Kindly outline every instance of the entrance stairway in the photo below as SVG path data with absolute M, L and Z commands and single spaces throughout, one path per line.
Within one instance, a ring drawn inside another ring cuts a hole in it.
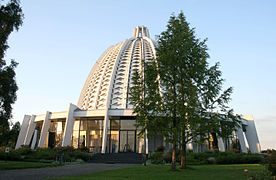
M 142 154 L 140 154 L 129 152 L 121 152 L 123 153 L 119 153 L 101 154 L 99 153 L 92 156 L 92 158 L 87 162 L 92 163 L 100 163 L 113 164 L 117 163 L 132 164 L 142 164 L 143 162 L 143 158 Z

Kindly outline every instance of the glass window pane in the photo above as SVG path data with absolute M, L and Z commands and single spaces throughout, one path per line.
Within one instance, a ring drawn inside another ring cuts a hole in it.
M 119 130 L 120 128 L 120 120 L 111 120 L 111 127 L 109 127 L 113 130 Z
M 79 131 L 73 131 L 72 140 L 72 145 L 74 148 L 78 148 L 78 143 L 79 135 Z
M 113 130 L 111 131 L 109 131 L 107 145 L 107 152 L 110 153 L 118 153 L 119 147 L 119 131 L 115 130 L 115 131 Z
M 79 131 L 79 129 L 80 121 L 75 121 L 74 124 L 73 130 L 75 131 Z
M 136 129 L 135 122 L 136 124 L 136 120 L 121 120 L 121 130 L 135 130 Z
M 87 121 L 88 129 L 88 130 L 101 129 L 102 129 L 102 120 L 89 120 Z
M 90 131 L 89 140 L 90 138 L 89 147 L 89 151 L 92 152 L 99 153 L 101 152 L 102 140 L 102 130 L 92 130 Z

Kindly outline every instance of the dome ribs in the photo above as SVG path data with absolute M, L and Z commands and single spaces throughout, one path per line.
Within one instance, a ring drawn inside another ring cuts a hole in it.
M 134 37 L 128 39 L 108 48 L 101 56 L 96 63 L 90 72 L 81 93 L 79 100 L 78 107 L 83 110 L 106 109 L 127 109 L 132 108 L 128 101 L 129 93 L 129 87 L 131 87 L 132 83 L 131 79 L 133 75 L 134 71 L 142 71 L 142 64 L 143 60 L 148 61 L 155 59 L 155 50 L 154 43 L 149 37 L 149 33 L 146 27 L 142 26 L 137 26 L 135 31 L 133 35 Z

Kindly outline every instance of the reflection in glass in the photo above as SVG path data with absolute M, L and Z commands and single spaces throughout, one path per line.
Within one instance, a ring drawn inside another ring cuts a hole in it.
M 135 127 L 136 121 L 134 120 L 121 120 L 121 125 L 120 129 L 123 130 L 136 130 L 136 125 Z
M 111 120 L 110 125 L 111 123 L 110 128 L 110 129 L 115 130 L 119 130 L 120 128 L 120 120 Z
M 119 145 L 119 131 L 115 130 L 111 130 L 109 134 L 108 135 L 107 151 L 109 153 L 118 153 Z
M 89 151 L 91 152 L 95 152 L 99 153 L 101 152 L 102 136 L 102 130 L 92 130 L 91 132 L 90 130 L 89 141 Z
M 131 131 L 121 130 L 120 133 L 120 152 L 135 152 L 135 132 L 137 131 L 129 130 Z
M 47 135 L 48 143 L 47 147 L 52 147 L 50 148 L 57 147 L 61 147 L 65 125 L 65 120 L 53 120 L 55 121 L 51 121 L 50 124 L 49 131 Z
M 79 129 L 80 121 L 78 120 L 79 121 L 75 121 L 74 124 L 72 138 L 72 145 L 74 148 L 78 148 L 78 144 L 79 134 Z
M 74 126 L 73 134 L 72 139 L 72 146 L 75 148 L 86 148 L 91 152 L 100 153 L 101 151 L 102 137 L 103 120 L 98 120 L 87 118 L 79 118 L 81 119 L 75 121 Z

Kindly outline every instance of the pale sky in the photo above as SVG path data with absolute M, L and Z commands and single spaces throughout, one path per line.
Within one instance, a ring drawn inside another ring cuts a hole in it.
M 255 0 L 234 0 L 230 1 L 212 0 L 208 1 L 202 0 L 142 0 L 138 1 L 116 0 L 84 0 L 80 1 L 64 0 L 51 0 L 45 1 L 29 0 L 21 1 L 22 6 L 25 16 L 24 23 L 18 32 L 12 33 L 9 39 L 10 48 L 6 54 L 6 59 L 15 59 L 19 64 L 16 70 L 19 89 L 18 93 L 18 99 L 15 103 L 13 113 L 14 117 L 13 122 L 18 121 L 22 122 L 24 114 L 42 114 L 48 111 L 56 112 L 68 110 L 68 103 L 77 104 L 78 98 L 83 85 L 90 70 L 103 51 L 108 47 L 130 37 L 135 26 L 142 25 L 148 27 L 152 39 L 164 31 L 170 16 L 173 12 L 177 14 L 182 10 L 191 26 L 196 28 L 197 37 L 203 39 L 207 37 L 210 57 L 209 61 L 211 65 L 218 61 L 221 63 L 221 68 L 225 81 L 225 87 L 234 86 L 231 105 L 238 114 L 250 114 L 254 116 L 262 149 L 272 148 L 276 149 L 276 86 L 275 82 L 276 74 L 276 62 L 275 58 L 276 48 L 276 1 L 270 0 L 259 1 Z

